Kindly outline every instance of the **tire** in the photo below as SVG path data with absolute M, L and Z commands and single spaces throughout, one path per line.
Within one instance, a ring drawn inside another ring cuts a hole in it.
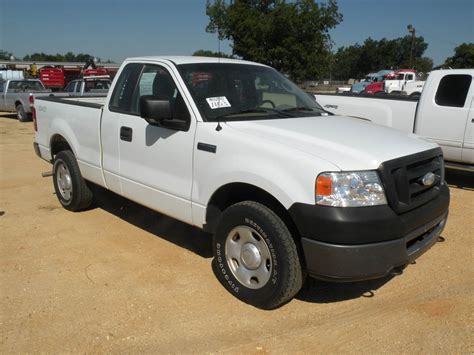
M 415 98 L 419 99 L 421 97 L 421 93 L 415 92 L 413 93 L 408 97 Z
M 93 195 L 82 176 L 78 165 L 74 155 L 70 150 L 60 152 L 55 156 L 53 168 L 53 181 L 54 187 L 58 200 L 65 209 L 72 211 L 80 211 L 88 208 L 92 203 Z
M 302 287 L 303 281 L 303 270 L 295 241 L 284 222 L 271 210 L 262 204 L 252 201 L 245 201 L 233 205 L 226 209 L 222 215 L 214 236 L 214 266 L 217 278 L 224 287 L 237 298 L 256 307 L 263 309 L 274 309 L 290 301 Z
M 29 115 L 26 113 L 22 104 L 18 104 L 16 107 L 16 111 L 18 120 L 21 122 L 25 122 L 29 120 Z

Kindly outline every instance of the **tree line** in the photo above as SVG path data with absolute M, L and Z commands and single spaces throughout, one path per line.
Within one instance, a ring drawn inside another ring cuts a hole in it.
M 342 21 L 343 17 L 339 11 L 336 0 L 332 0 L 319 4 L 314 0 L 297 0 L 289 2 L 282 0 L 236 0 L 228 2 L 224 0 L 207 0 L 206 11 L 210 21 L 205 31 L 218 34 L 219 39 L 230 40 L 232 49 L 232 56 L 267 64 L 290 76 L 294 80 L 298 81 L 330 78 L 344 80 L 364 77 L 367 73 L 385 69 L 412 68 L 425 73 L 434 68 L 432 59 L 424 56 L 428 44 L 422 36 L 414 36 L 412 59 L 410 63 L 412 36 L 408 35 L 400 38 L 375 40 L 369 37 L 362 43 L 332 50 L 333 44 L 328 31 L 334 28 Z M 464 43 L 456 48 L 453 56 L 446 59 L 444 66 L 454 68 L 474 68 L 474 43 Z M 212 56 L 222 56 L 213 52 Z
M 32 54 L 28 54 L 21 58 L 17 58 L 26 61 L 39 61 L 68 62 L 85 62 L 93 58 L 97 58 L 100 63 L 101 59 L 96 57 L 93 55 L 85 53 L 80 53 L 76 54 L 72 52 L 68 52 L 64 54 L 47 54 L 42 52 L 37 54 L 37 52 Z M 11 57 L 14 56 L 13 53 L 0 49 L 0 60 L 10 60 Z M 104 63 L 112 63 L 112 61 L 108 60 Z

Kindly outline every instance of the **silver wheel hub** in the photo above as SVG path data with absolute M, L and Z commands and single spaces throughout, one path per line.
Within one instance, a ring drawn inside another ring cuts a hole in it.
M 225 246 L 225 250 L 226 260 L 230 270 L 235 278 L 243 285 L 252 289 L 258 289 L 264 287 L 270 279 L 273 265 L 269 248 L 263 237 L 254 229 L 247 226 L 238 226 L 230 231 L 226 239 Z
M 258 268 L 260 266 L 261 262 L 261 255 L 258 249 L 255 245 L 250 243 L 247 243 L 242 246 L 241 253 L 240 257 L 242 262 L 247 269 L 254 270 Z
M 57 165 L 56 176 L 57 183 L 61 196 L 66 200 L 70 200 L 72 195 L 72 182 L 70 173 L 66 165 L 62 162 L 61 162 Z

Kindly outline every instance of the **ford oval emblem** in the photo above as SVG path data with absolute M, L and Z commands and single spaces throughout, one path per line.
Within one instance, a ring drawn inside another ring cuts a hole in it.
M 433 185 L 436 179 L 436 175 L 431 172 L 429 172 L 423 176 L 421 180 L 422 184 L 425 186 L 429 186 Z

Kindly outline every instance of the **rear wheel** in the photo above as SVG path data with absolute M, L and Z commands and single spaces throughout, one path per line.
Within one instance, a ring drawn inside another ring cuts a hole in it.
M 26 113 L 22 104 L 18 104 L 16 107 L 16 109 L 17 117 L 20 122 L 24 122 L 29 120 L 29 115 Z
M 81 175 L 79 168 L 73 153 L 70 151 L 61 151 L 55 156 L 53 170 L 53 182 L 56 194 L 59 201 L 64 208 L 71 211 L 79 211 L 88 208 L 92 203 L 93 195 L 86 182 Z
M 279 307 L 293 298 L 302 286 L 303 280 L 302 268 L 296 244 L 284 222 L 271 210 L 265 206 L 253 201 L 244 201 L 231 206 L 224 211 L 214 237 L 214 264 L 217 276 L 222 285 L 238 299 L 262 309 L 271 309 Z

